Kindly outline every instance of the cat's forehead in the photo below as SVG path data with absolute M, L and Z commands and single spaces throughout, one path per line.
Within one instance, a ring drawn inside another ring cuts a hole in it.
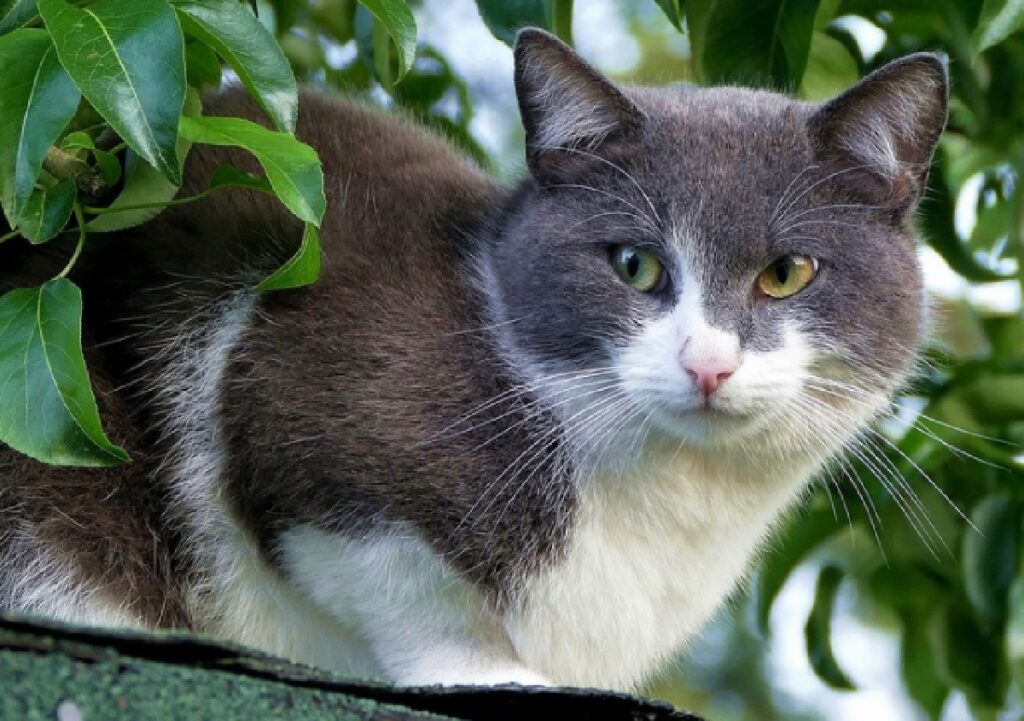
M 776 94 L 736 88 L 695 89 L 678 87 L 661 90 L 637 90 L 633 97 L 646 115 L 638 177 L 645 191 L 658 203 L 669 241 L 689 248 L 694 256 L 694 246 L 713 240 L 706 249 L 714 256 L 724 252 L 734 261 L 738 251 L 757 254 L 764 250 L 750 245 L 766 237 L 765 228 L 797 176 L 813 168 L 815 160 L 807 132 L 808 105 Z M 741 247 L 729 249 L 732 240 Z
M 692 142 L 705 149 L 717 147 L 730 153 L 779 152 L 805 146 L 805 138 L 795 136 L 806 134 L 806 121 L 812 105 L 772 92 L 730 87 L 698 88 L 687 86 L 654 89 L 638 88 L 628 91 L 631 98 L 644 111 L 649 140 L 655 143 L 661 142 L 665 151 L 689 150 Z
M 810 106 L 777 94 L 737 88 L 701 89 L 679 87 L 656 91 L 639 91 L 635 97 L 647 116 L 641 148 L 653 176 L 661 176 L 661 186 L 705 195 L 731 193 L 741 187 L 759 189 L 763 196 L 784 188 L 791 174 L 810 163 L 812 152 L 806 126 Z M 659 183 L 657 177 L 651 177 L 650 182 Z

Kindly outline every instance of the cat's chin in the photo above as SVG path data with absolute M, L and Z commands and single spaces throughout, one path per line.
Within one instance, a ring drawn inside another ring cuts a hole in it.
M 742 441 L 763 429 L 765 423 L 754 414 L 736 412 L 717 408 L 696 407 L 692 408 L 659 408 L 651 412 L 651 425 L 662 435 L 674 440 L 705 447 L 719 447 Z

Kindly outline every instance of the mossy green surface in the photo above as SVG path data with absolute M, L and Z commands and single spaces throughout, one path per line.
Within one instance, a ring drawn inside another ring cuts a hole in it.
M 214 719 L 221 721 L 236 719 L 301 719 L 305 721 L 363 721 L 369 719 L 438 719 L 443 717 L 388 705 L 331 691 L 295 687 L 285 683 L 204 668 L 190 668 L 138 659 L 125 659 L 113 651 L 94 661 L 82 661 L 60 652 L 42 653 L 2 649 L 0 653 L 0 719 L 14 721 L 121 721 L 151 719 Z
M 576 719 L 590 721 L 700 721 L 665 704 L 598 690 L 506 687 L 395 687 L 380 683 L 350 679 L 292 663 L 248 649 L 182 633 L 145 633 L 136 631 L 92 629 L 0 614 L 0 721 L 154 721 L 172 719 L 231 721 L 235 719 L 318 721 L 462 719 L 468 721 L 519 721 L 523 719 Z

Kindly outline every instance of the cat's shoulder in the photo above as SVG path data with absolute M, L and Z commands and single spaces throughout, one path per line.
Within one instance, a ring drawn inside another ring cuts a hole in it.
M 355 172 L 366 177 L 387 178 L 407 177 L 410 170 L 424 171 L 420 178 L 432 177 L 434 184 L 455 181 L 483 186 L 488 182 L 481 169 L 446 137 L 427 126 L 424 121 L 401 107 L 384 107 L 368 99 L 306 86 L 299 89 L 298 113 L 295 135 L 318 151 L 327 177 L 340 172 Z M 203 97 L 203 114 L 210 115 L 240 117 L 270 127 L 269 118 L 247 91 L 239 86 L 231 85 Z

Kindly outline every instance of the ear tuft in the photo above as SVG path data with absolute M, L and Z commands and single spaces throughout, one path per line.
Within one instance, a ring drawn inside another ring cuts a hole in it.
M 870 176 L 864 186 L 873 195 L 901 210 L 911 207 L 923 192 L 931 159 L 947 118 L 948 79 L 945 65 L 938 55 L 919 53 L 891 62 L 866 77 L 846 92 L 821 107 L 810 119 L 809 131 L 819 157 L 849 171 L 849 181 L 865 174 L 856 172 L 862 170 Z
M 528 162 L 537 175 L 545 154 L 574 149 L 596 150 L 606 139 L 629 132 L 641 124 L 642 114 L 631 101 L 608 80 L 591 67 L 567 45 L 551 34 L 535 28 L 527 28 L 518 33 L 515 49 L 515 85 L 526 136 Z

